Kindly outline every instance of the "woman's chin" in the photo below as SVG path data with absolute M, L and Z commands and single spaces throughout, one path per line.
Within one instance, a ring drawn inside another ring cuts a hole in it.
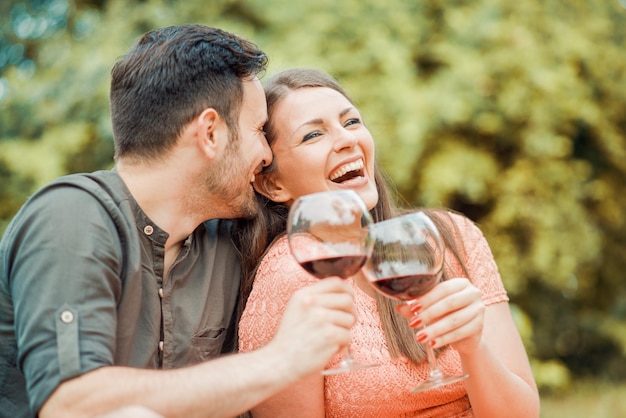
M 378 193 L 375 187 L 369 188 L 362 190 L 357 190 L 357 192 L 361 198 L 364 202 L 368 210 L 372 210 L 376 205 L 378 201 Z

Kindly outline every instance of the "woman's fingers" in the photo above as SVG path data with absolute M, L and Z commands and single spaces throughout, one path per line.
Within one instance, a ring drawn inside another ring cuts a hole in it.
M 426 326 L 416 333 L 416 340 L 425 343 L 429 343 L 435 348 L 447 345 L 453 345 L 456 350 L 466 352 L 476 348 L 482 336 L 482 331 L 484 320 L 481 307 L 474 308 L 466 308 L 451 313 L 432 322 L 422 322 Z
M 397 308 L 400 313 L 406 317 L 408 311 L 420 319 L 412 319 L 411 324 L 416 327 L 424 327 L 416 335 L 416 340 L 422 343 L 427 343 L 437 347 L 452 344 L 458 351 L 468 351 L 474 349 L 481 340 L 485 307 L 481 296 L 481 292 L 466 279 L 462 278 L 454 278 L 439 284 L 429 292 L 415 301 Z

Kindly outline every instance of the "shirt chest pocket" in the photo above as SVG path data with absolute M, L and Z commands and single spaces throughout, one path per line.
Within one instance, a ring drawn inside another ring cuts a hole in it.
M 227 332 L 226 328 L 209 328 L 198 333 L 191 338 L 191 347 L 190 360 L 192 364 L 212 359 L 220 355 L 226 338 Z

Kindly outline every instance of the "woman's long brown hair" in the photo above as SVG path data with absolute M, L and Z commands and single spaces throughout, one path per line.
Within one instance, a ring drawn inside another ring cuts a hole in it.
M 234 238 L 235 245 L 240 255 L 242 263 L 242 277 L 238 316 L 243 312 L 248 297 L 252 289 L 255 274 L 262 257 L 275 239 L 286 232 L 286 225 L 289 208 L 283 204 L 274 202 L 257 193 L 256 197 L 260 210 L 256 218 L 237 221 Z M 303 88 L 322 87 L 333 89 L 341 94 L 353 103 L 342 87 L 331 76 L 316 70 L 294 68 L 277 73 L 265 83 L 265 92 L 267 97 L 269 122 L 265 126 L 266 137 L 271 148 L 276 138 L 276 130 L 273 124 L 273 113 L 277 104 L 291 91 Z M 391 356 L 395 358 L 403 356 L 418 364 L 426 359 L 424 348 L 415 341 L 414 331 L 409 327 L 407 319 L 396 312 L 395 306 L 401 302 L 382 296 L 376 292 L 376 300 L 383 330 Z M 395 192 L 383 171 L 376 166 L 374 176 L 378 193 L 378 202 L 370 212 L 375 222 L 389 219 L 399 214 L 417 210 L 399 208 L 391 195 Z M 461 256 L 462 244 L 455 239 L 454 223 L 446 210 L 434 209 L 420 209 L 430 217 L 439 229 L 446 245 L 461 264 L 464 271 L 468 274 L 466 267 Z M 275 160 L 266 170 L 270 172 L 275 170 L 276 164 Z M 448 278 L 444 268 L 444 280 Z

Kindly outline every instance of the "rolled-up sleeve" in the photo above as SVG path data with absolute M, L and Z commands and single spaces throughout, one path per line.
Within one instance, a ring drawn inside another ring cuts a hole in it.
M 113 364 L 116 328 L 116 306 L 121 294 L 120 271 L 121 247 L 113 221 L 102 206 L 94 203 L 96 199 L 89 193 L 78 188 L 66 187 L 52 187 L 32 200 L 22 210 L 20 223 L 9 230 L 12 235 L 11 254 L 10 289 L 14 303 L 15 336 L 19 347 L 17 364 L 24 374 L 32 412 L 38 410 L 61 382 L 100 367 Z

